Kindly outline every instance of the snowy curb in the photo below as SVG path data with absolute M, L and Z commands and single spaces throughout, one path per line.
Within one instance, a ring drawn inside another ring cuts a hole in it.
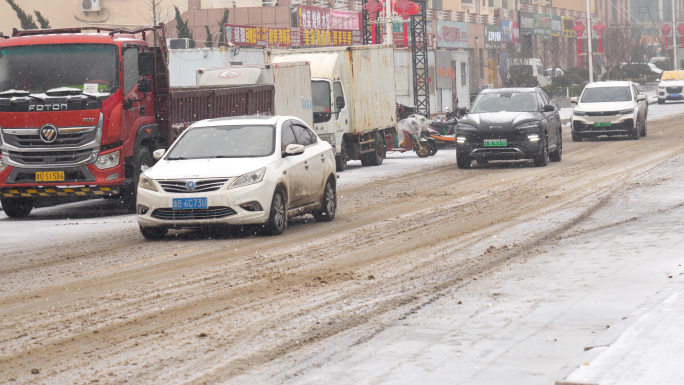
M 585 352 L 580 355 L 575 365 L 579 366 L 562 380 L 554 383 L 558 385 L 634 384 L 649 383 L 677 383 L 684 373 L 679 356 L 684 349 L 684 305 L 684 273 L 680 275 L 663 287 L 658 293 L 634 310 L 617 325 L 613 326 L 585 348 Z

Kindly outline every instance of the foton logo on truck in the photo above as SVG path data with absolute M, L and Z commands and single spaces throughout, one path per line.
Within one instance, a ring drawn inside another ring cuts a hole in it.
M 47 104 L 45 105 L 29 105 L 28 110 L 31 111 L 64 111 L 68 109 L 66 104 Z

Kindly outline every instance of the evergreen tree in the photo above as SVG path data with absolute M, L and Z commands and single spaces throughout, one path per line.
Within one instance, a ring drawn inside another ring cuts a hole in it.
M 42 14 L 38 11 L 34 10 L 35 15 L 37 20 L 40 25 L 41 30 L 42 29 L 46 29 L 50 28 L 50 25 L 48 20 L 42 16 Z
M 195 48 L 195 42 L 193 36 L 193 31 L 189 29 L 188 22 L 189 24 L 189 19 L 184 22 L 181 17 L 180 12 L 177 6 L 174 6 L 175 10 L 175 16 L 177 36 L 179 38 L 185 38 L 189 39 L 189 48 Z
M 10 5 L 17 15 L 20 21 L 21 28 L 25 30 L 32 29 L 38 29 L 38 27 L 34 21 L 32 16 L 27 14 L 16 4 L 14 0 L 5 0 Z
M 222 20 L 219 23 L 219 32 L 217 36 L 218 40 L 218 46 L 221 47 L 226 45 L 225 42 L 225 26 L 228 22 L 229 10 L 224 8 L 224 12 Z
M 205 42 L 205 46 L 208 48 L 212 48 L 213 44 L 213 41 L 212 34 L 208 26 L 205 26 L 207 36 Z

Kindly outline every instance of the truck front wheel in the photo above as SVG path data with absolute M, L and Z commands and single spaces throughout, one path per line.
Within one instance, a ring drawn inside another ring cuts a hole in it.
M 1 199 L 2 208 L 6 215 L 11 218 L 22 218 L 28 216 L 31 212 L 33 208 L 33 198 L 25 197 L 15 198 Z
M 347 168 L 348 157 L 346 145 L 344 139 L 341 142 L 340 146 L 341 146 L 339 155 L 336 155 L 336 171 L 341 172 L 341 171 L 345 171 Z
M 154 165 L 154 159 L 147 147 L 143 146 L 139 148 L 134 157 L 134 162 L 132 176 L 132 184 L 125 189 L 122 193 L 123 203 L 130 209 L 135 209 L 138 183 L 141 173 Z

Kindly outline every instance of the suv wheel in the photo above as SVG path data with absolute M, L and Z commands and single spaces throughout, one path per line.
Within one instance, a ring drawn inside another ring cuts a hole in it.
M 548 145 L 548 141 L 546 135 L 544 135 L 540 146 L 539 153 L 534 159 L 534 163 L 536 167 L 543 167 L 547 166 L 549 159 Z
M 641 123 L 637 117 L 637 122 L 630 136 L 630 139 L 634 140 L 638 140 L 640 136 L 641 130 Z
M 461 169 L 466 169 L 470 168 L 471 164 L 471 159 L 467 156 L 459 156 L 457 153 L 456 159 L 458 168 Z
M 558 134 L 558 140 L 556 148 L 553 152 L 549 154 L 549 159 L 554 162 L 558 162 L 561 161 L 562 157 L 562 135 L 560 131 Z
M 644 137 L 647 136 L 647 115 L 644 119 L 642 129 L 640 132 L 640 136 Z

